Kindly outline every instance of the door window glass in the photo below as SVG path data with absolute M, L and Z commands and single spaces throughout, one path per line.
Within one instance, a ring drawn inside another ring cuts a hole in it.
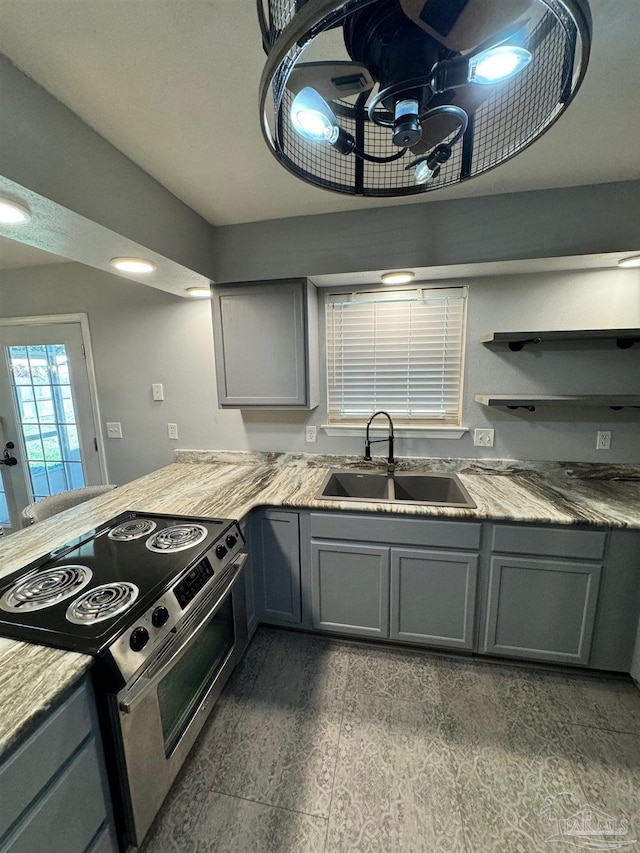
M 76 412 L 72 393 L 70 371 L 65 344 L 8 346 L 9 370 L 19 423 L 23 438 L 32 494 L 34 500 L 71 489 L 84 487 L 85 482 L 80 451 Z M 0 497 L 0 513 L 3 501 Z
M 10 525 L 9 513 L 8 508 L 6 497 L 1 476 L 0 479 L 0 527 Z

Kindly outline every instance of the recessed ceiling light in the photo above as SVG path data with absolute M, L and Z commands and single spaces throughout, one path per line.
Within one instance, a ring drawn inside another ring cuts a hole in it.
M 640 267 L 640 255 L 630 256 L 631 257 L 624 258 L 618 261 L 618 266 L 622 268 L 635 268 Z
M 25 206 L 9 199 L 0 197 L 0 224 L 25 224 L 29 222 L 31 218 L 30 210 Z
M 187 292 L 190 297 L 195 298 L 211 298 L 211 292 L 209 288 L 203 286 L 199 287 L 197 286 L 187 288 Z
M 146 274 L 156 271 L 156 266 L 152 262 L 136 258 L 129 257 L 113 258 L 110 263 L 113 267 L 122 272 L 127 272 L 137 274 Z
M 413 280 L 415 274 L 411 271 L 394 271 L 382 275 L 381 278 L 382 283 L 389 285 L 400 284 L 404 284 Z

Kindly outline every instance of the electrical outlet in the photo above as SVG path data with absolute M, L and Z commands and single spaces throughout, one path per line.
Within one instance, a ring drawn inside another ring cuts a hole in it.
M 317 438 L 317 427 L 314 425 L 309 425 L 305 427 L 305 442 L 310 443 L 316 442 Z
M 494 447 L 494 429 L 474 429 L 474 446 L 489 447 Z
M 597 434 L 596 450 L 611 450 L 611 438 L 612 434 L 611 431 L 598 431 Z
M 122 427 L 120 422 L 106 422 L 107 434 L 108 438 L 113 439 L 123 439 Z
M 177 424 L 173 423 L 168 423 L 168 435 L 169 439 L 174 440 L 178 440 L 178 428 Z
M 163 387 L 162 383 L 153 383 L 152 386 L 152 396 L 154 401 L 164 401 L 164 396 Z

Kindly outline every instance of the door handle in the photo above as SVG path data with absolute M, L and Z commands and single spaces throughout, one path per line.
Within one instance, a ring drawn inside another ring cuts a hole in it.
M 0 459 L 0 464 L 5 465 L 10 467 L 18 464 L 18 459 L 10 454 L 10 451 L 14 449 L 15 446 L 13 442 L 7 442 L 3 454 L 2 459 Z

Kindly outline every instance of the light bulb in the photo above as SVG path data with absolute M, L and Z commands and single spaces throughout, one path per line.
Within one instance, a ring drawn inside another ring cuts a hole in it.
M 5 198 L 0 198 L 0 224 L 25 224 L 29 222 L 31 218 L 30 212 L 27 207 L 23 205 Z
M 432 179 L 436 170 L 430 167 L 428 161 L 424 160 L 415 167 L 414 179 L 417 184 L 423 184 Z
M 386 285 L 403 284 L 410 282 L 414 277 L 414 272 L 410 271 L 396 271 L 392 272 L 386 273 L 381 276 L 381 282 Z
M 492 85 L 510 78 L 521 72 L 531 62 L 532 54 L 527 50 L 519 46 L 511 45 L 500 45 L 489 48 L 469 59 L 468 81 L 486 85 Z
M 316 90 L 311 87 L 305 87 L 295 96 L 290 112 L 292 125 L 295 131 L 302 137 L 310 141 L 327 142 L 332 145 L 337 141 L 339 134 L 339 127 L 335 116 L 327 103 Z
M 122 272 L 127 272 L 137 274 L 146 274 L 156 271 L 156 266 L 152 262 L 141 259 L 128 257 L 123 257 L 121 258 L 113 258 L 110 262 L 113 267 Z
M 640 267 L 640 255 L 624 258 L 618 261 L 618 267 L 623 268 L 635 268 Z
M 211 292 L 210 288 L 202 286 L 203 287 L 194 286 L 186 289 L 186 291 L 191 298 L 210 299 L 211 297 Z

